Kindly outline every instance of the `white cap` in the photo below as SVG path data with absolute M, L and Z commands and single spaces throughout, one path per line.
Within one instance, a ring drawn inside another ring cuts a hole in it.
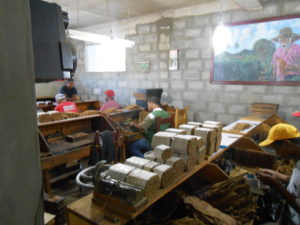
M 64 99 L 65 99 L 65 95 L 60 93 L 59 93 L 55 96 L 55 100 L 58 101 Z

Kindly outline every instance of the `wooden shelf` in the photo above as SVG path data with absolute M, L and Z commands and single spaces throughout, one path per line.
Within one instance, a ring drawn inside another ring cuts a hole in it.
M 61 154 L 51 155 L 52 156 L 42 157 L 41 160 L 41 166 L 42 170 L 45 170 L 50 169 L 63 164 L 76 160 L 89 157 L 90 153 L 91 145 L 86 146 L 81 148 L 78 148 L 75 150 Z
M 91 133 L 89 133 L 87 137 L 83 139 L 73 142 L 69 142 L 63 139 L 63 140 L 55 142 L 56 143 L 49 144 L 50 153 L 54 154 L 56 153 L 60 154 L 60 152 L 67 152 L 76 149 L 82 148 L 86 146 L 91 146 L 94 142 L 95 133 L 93 132 Z

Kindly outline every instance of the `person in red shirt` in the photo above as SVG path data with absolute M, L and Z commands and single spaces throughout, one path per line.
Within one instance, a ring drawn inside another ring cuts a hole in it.
M 102 106 L 100 109 L 100 112 L 102 112 L 109 108 L 113 108 L 118 109 L 120 108 L 120 105 L 114 100 L 115 92 L 112 90 L 107 90 L 103 93 L 106 95 L 106 101 Z
M 55 111 L 64 112 L 79 112 L 79 111 L 75 103 L 74 102 L 66 101 L 66 98 L 64 94 L 63 94 L 60 93 L 56 95 L 55 98 L 58 104 L 55 108 Z

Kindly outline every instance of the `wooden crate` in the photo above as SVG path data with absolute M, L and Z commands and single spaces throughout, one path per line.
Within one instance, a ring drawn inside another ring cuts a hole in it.
M 146 95 L 142 93 L 134 93 L 134 95 L 137 101 L 138 100 L 146 100 Z
M 279 106 L 278 104 L 264 103 L 252 103 L 250 108 L 251 114 L 258 115 L 268 115 L 277 114 L 277 113 Z

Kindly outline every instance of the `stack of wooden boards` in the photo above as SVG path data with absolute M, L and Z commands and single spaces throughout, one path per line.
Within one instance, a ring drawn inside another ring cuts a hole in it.
M 252 103 L 251 106 L 250 110 L 252 115 L 263 116 L 268 115 L 277 114 L 277 113 L 279 106 L 278 104 L 264 103 Z
M 136 100 L 146 100 L 146 95 L 143 93 L 135 93 L 133 94 Z

